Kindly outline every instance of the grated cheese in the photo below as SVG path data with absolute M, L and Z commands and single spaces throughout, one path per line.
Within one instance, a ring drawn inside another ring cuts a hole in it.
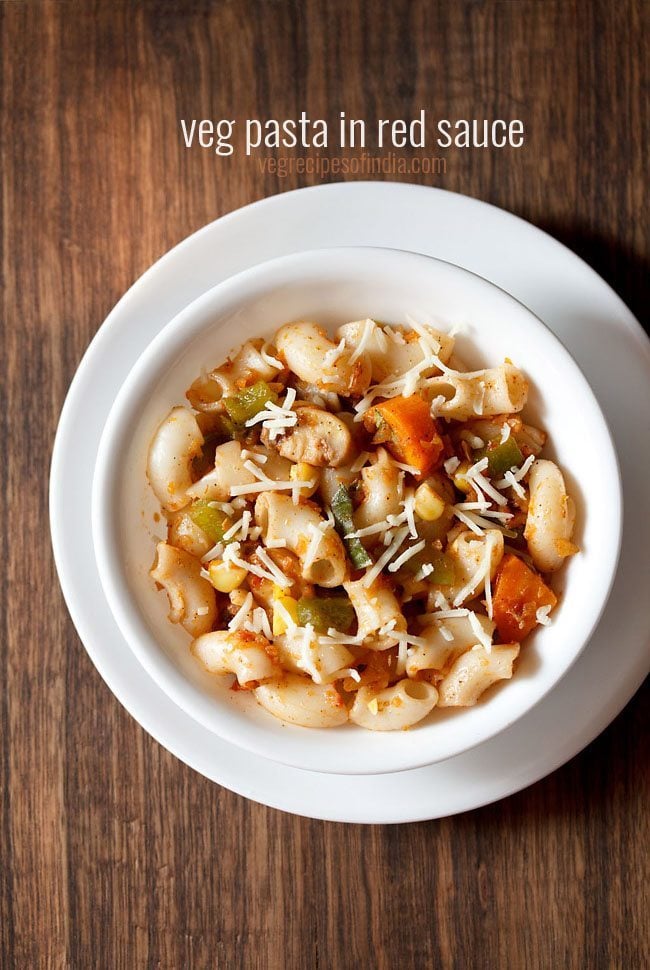
M 426 356 L 433 354 L 438 354 L 441 348 L 441 344 L 439 339 L 431 333 L 428 326 L 420 323 L 407 314 L 405 319 L 407 323 L 421 338 L 419 342 Z
M 438 628 L 441 635 L 447 642 L 451 642 L 455 639 L 454 635 L 450 629 L 442 623 L 438 623 Z
M 510 471 L 515 481 L 520 482 L 527 474 L 535 460 L 535 456 L 531 454 L 525 461 L 519 469 L 511 468 Z M 505 487 L 510 483 L 505 480 L 494 483 L 499 487 Z
M 409 532 L 408 526 L 399 530 L 390 545 L 373 566 L 368 569 L 361 581 L 362 587 L 369 587 L 379 575 L 385 566 L 393 557 L 405 540 Z
M 436 418 L 442 415 L 441 409 L 447 402 L 447 398 L 443 394 L 439 394 L 432 399 L 430 403 L 430 412 L 432 417 Z
M 365 396 L 355 405 L 356 416 L 354 421 L 360 421 L 363 415 L 372 405 L 375 398 L 379 396 L 386 398 L 390 398 L 401 395 L 408 398 L 416 391 L 422 372 L 434 365 L 438 359 L 434 354 L 422 360 L 393 381 L 375 385 L 369 389 Z
M 228 624 L 228 629 L 232 632 L 239 630 L 244 624 L 253 605 L 253 597 L 252 593 L 248 592 L 241 606 L 235 615 Z
M 211 578 L 209 573 L 205 568 L 201 568 L 200 571 L 200 576 L 204 579 L 211 581 Z
M 271 549 L 276 548 L 287 548 L 287 541 L 281 538 L 277 539 L 270 539 L 266 538 L 266 544 L 267 548 Z
M 481 625 L 475 612 L 470 611 L 468 615 L 469 622 L 475 635 L 480 645 L 482 645 L 487 653 L 491 653 L 492 644 L 491 637 L 487 636 Z
M 456 471 L 460 464 L 460 460 L 454 456 L 445 461 L 443 465 L 445 471 L 448 475 L 452 475 Z
M 287 630 L 293 630 L 297 626 L 295 621 L 288 610 L 282 602 L 281 598 L 276 598 L 273 602 L 273 609 L 279 614 L 283 621 Z
M 263 454 L 253 451 L 245 449 L 242 449 L 241 454 L 242 459 L 249 460 L 258 464 L 265 464 L 268 460 L 268 455 Z
M 414 636 L 407 633 L 399 632 L 395 632 L 392 636 L 401 644 L 416 646 L 427 646 L 427 641 L 425 638 Z
M 211 561 L 216 558 L 220 558 L 224 552 L 224 546 L 222 542 L 218 542 L 209 550 L 205 553 L 201 559 L 201 563 L 207 563 Z
M 344 677 L 349 677 L 358 683 L 362 680 L 358 670 L 354 668 L 344 668 L 335 673 L 336 679 L 341 679 Z
M 272 559 L 263 547 L 258 547 L 255 552 L 258 558 L 271 574 L 269 578 L 274 579 L 278 584 L 284 588 L 292 585 L 292 581 L 287 577 Z
M 342 354 L 345 350 L 346 346 L 344 337 L 342 338 L 338 345 L 332 349 L 326 352 L 323 358 L 323 368 L 326 370 L 331 370 Z
M 424 563 L 416 575 L 415 578 L 416 581 L 424 580 L 426 578 L 434 571 L 434 566 L 429 563 Z
M 297 424 L 298 416 L 292 408 L 296 398 L 296 389 L 289 387 L 286 392 L 285 398 L 281 406 L 267 400 L 263 409 L 244 423 L 246 427 L 252 427 L 260 422 L 264 428 L 269 431 L 271 440 L 275 440 L 278 436 L 279 432 Z
M 396 624 L 396 619 L 392 619 L 382 626 L 377 632 L 379 636 L 387 636 L 395 628 Z
M 395 344 L 405 345 L 406 341 L 400 329 L 396 327 L 386 326 L 383 329 L 384 334 L 386 334 Z
M 252 618 L 247 620 L 244 624 L 244 629 L 255 634 L 263 634 L 267 639 L 272 640 L 273 636 L 266 612 L 262 607 L 257 607 L 252 612 Z
M 242 514 L 241 518 L 234 523 L 224 534 L 224 540 L 229 540 L 235 537 L 237 533 L 241 533 L 240 538 L 243 542 L 248 536 L 249 529 L 252 516 L 250 511 L 246 510 Z
M 399 642 L 397 661 L 396 664 L 396 674 L 401 675 L 405 673 L 406 667 L 408 644 L 404 639 Z
M 217 508 L 225 514 L 229 515 L 233 515 L 235 510 L 233 504 L 228 502 L 208 501 L 208 506 L 212 508 Z
M 435 605 L 437 609 L 449 609 L 449 603 L 446 597 L 441 591 L 437 590 L 434 594 L 433 600 Z
M 370 456 L 370 453 L 363 451 L 358 457 L 355 461 L 350 467 L 350 471 L 353 473 L 357 473 L 363 468 L 367 461 Z
M 517 495 L 522 498 L 526 498 L 526 494 L 524 489 L 518 481 L 516 480 L 512 471 L 507 471 L 504 476 L 504 480 L 509 483 Z
M 468 616 L 470 611 L 466 608 L 443 608 L 435 611 L 422 618 L 424 619 L 429 618 L 437 620 L 442 620 L 451 618 Z
M 546 626 L 550 625 L 552 621 L 549 615 L 552 607 L 549 605 L 539 607 L 536 612 L 536 622 L 541 625 Z
M 363 643 L 364 639 L 365 639 L 363 635 L 357 635 L 355 636 L 347 635 L 332 627 L 327 629 L 327 636 L 323 636 L 319 637 L 319 642 L 335 645 L 353 645 L 357 646 Z
M 354 363 L 366 350 L 371 339 L 376 326 L 373 320 L 368 318 L 364 321 L 364 325 L 360 341 L 351 355 L 349 359 L 350 364 Z
M 500 440 L 500 445 L 504 444 L 509 438 L 511 433 L 511 425 L 507 422 L 502 426 Z
M 255 494 L 269 490 L 284 491 L 291 490 L 295 488 L 299 490 L 304 489 L 310 489 L 316 485 L 316 480 L 311 480 L 306 482 L 298 481 L 277 481 L 269 480 L 263 482 L 261 481 L 247 485 L 239 485 L 231 486 L 230 491 L 231 496 L 241 496 L 249 494 Z
M 494 543 L 494 537 L 488 533 L 485 544 L 486 548 L 483 560 L 475 572 L 464 587 L 460 590 L 453 601 L 454 606 L 458 606 L 467 598 L 476 591 L 481 581 L 485 579 L 487 588 L 491 562 L 491 556 Z
M 402 470 L 413 475 L 419 475 L 419 469 L 414 466 L 403 463 L 396 460 L 389 456 L 389 460 L 393 465 Z
M 460 510 L 457 506 L 452 506 L 452 510 L 455 516 L 462 522 L 475 534 L 481 537 L 485 534 L 484 529 L 475 521 L 475 517 L 471 513 Z
M 406 550 L 394 561 L 388 566 L 389 572 L 395 572 L 403 565 L 424 548 L 426 544 L 425 540 L 420 541 Z
M 375 334 L 378 347 L 381 352 L 386 352 L 388 348 L 388 343 L 386 334 L 383 329 L 376 325 Z
M 303 573 L 312 566 L 324 537 L 324 532 L 317 526 L 310 522 L 308 526 L 308 530 L 311 536 L 302 565 Z

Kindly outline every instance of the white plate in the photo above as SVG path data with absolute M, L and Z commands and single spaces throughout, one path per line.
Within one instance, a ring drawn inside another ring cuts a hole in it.
M 648 441 L 650 405 L 650 345 L 637 322 L 610 288 L 581 260 L 550 237 L 506 212 L 469 198 L 429 188 L 389 183 L 349 183 L 324 186 L 277 196 L 235 212 L 202 229 L 166 255 L 137 282 L 107 318 L 80 365 L 63 409 L 52 462 L 51 511 L 53 543 L 61 584 L 75 625 L 96 667 L 116 696 L 149 733 L 186 763 L 218 783 L 264 804 L 311 817 L 354 822 L 398 822 L 440 817 L 483 805 L 531 784 L 571 758 L 605 728 L 639 686 L 647 672 L 650 618 L 646 606 L 650 520 L 642 513 L 650 482 L 650 465 L 644 443 Z M 496 738 L 467 753 L 442 763 L 394 775 L 345 776 L 318 774 L 273 764 L 225 743 L 176 707 L 145 673 L 119 633 L 102 593 L 93 554 L 90 527 L 90 495 L 97 443 L 111 403 L 136 358 L 151 339 L 182 307 L 220 280 L 259 261 L 301 249 L 340 245 L 381 245 L 424 252 L 460 264 L 502 286 L 540 315 L 574 355 L 599 399 L 615 439 L 621 463 L 627 516 L 618 574 L 605 615 L 585 652 L 557 688 L 522 720 Z

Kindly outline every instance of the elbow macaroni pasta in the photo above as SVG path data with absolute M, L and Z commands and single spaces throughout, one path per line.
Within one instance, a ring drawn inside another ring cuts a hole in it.
M 512 678 L 522 642 L 537 624 L 547 624 L 557 600 L 547 580 L 574 552 L 575 508 L 558 465 L 542 457 L 547 433 L 523 420 L 529 381 L 512 362 L 468 372 L 451 336 L 423 324 L 389 325 L 366 319 L 341 325 L 332 339 L 318 323 L 303 321 L 282 325 L 271 341 L 249 340 L 224 363 L 203 372 L 186 392 L 189 406 L 175 406 L 152 434 L 146 473 L 167 523 L 167 539 L 158 543 L 151 578 L 168 596 L 170 622 L 181 624 L 191 638 L 190 651 L 209 675 L 229 680 L 273 716 L 299 727 L 330 728 L 347 724 L 374 731 L 405 730 L 427 719 L 437 707 L 472 706 L 497 682 Z

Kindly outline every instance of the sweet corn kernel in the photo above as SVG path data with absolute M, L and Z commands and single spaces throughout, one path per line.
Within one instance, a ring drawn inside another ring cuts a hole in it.
M 462 492 L 467 493 L 471 491 L 472 487 L 471 483 L 465 476 L 470 467 L 469 462 L 463 461 L 457 468 L 453 476 L 453 480 L 456 487 Z
M 214 588 L 220 592 L 225 593 L 230 593 L 239 587 L 246 577 L 247 573 L 245 569 L 231 563 L 227 563 L 220 560 L 212 560 L 208 566 L 208 572 L 210 576 L 210 580 Z
M 418 516 L 425 521 L 431 522 L 440 518 L 444 511 L 445 507 L 445 502 L 432 487 L 429 483 L 425 482 L 420 485 L 416 490 L 415 495 L 415 511 Z
M 309 489 L 301 489 L 301 495 L 304 497 L 310 497 L 315 493 L 318 487 L 320 473 L 320 469 L 305 462 L 299 462 L 291 466 L 290 473 L 290 481 L 315 481 L 315 484 Z
M 274 636 L 283 635 L 288 630 L 288 625 L 283 610 L 275 608 L 277 604 L 284 608 L 296 625 L 298 621 L 298 604 L 297 600 L 287 594 L 282 588 L 275 586 L 274 588 L 273 601 L 274 602 L 272 631 Z

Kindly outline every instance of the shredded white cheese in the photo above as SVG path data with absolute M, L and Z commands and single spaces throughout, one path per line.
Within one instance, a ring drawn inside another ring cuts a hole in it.
M 515 479 L 514 475 L 511 471 L 507 471 L 504 476 L 504 480 L 509 483 L 517 495 L 522 498 L 526 498 L 526 494 L 524 489 L 519 482 Z
M 492 644 L 491 637 L 488 636 L 483 629 L 475 612 L 470 611 L 468 615 L 469 622 L 476 637 L 478 642 L 482 645 L 487 653 L 491 653 Z
M 541 625 L 546 626 L 550 625 L 552 621 L 549 614 L 550 614 L 552 607 L 549 605 L 539 607 L 536 612 L 536 622 Z
M 233 632 L 242 628 L 247 619 L 248 615 L 251 610 L 253 603 L 253 597 L 252 593 L 248 592 L 241 606 L 235 615 L 228 624 L 228 629 Z
M 424 580 L 426 578 L 434 571 L 434 566 L 430 563 L 424 563 L 418 572 L 415 577 L 416 581 Z
M 284 491 L 291 490 L 295 488 L 300 490 L 313 488 L 316 484 L 316 480 L 304 481 L 278 481 L 266 480 L 247 485 L 239 485 L 231 486 L 230 491 L 231 496 L 243 496 L 249 494 L 255 494 L 269 490 Z
M 251 427 L 259 423 L 268 431 L 271 440 L 275 440 L 280 432 L 296 425 L 299 417 L 292 408 L 296 398 L 296 389 L 289 387 L 286 392 L 286 396 L 281 406 L 271 401 L 266 402 L 264 408 L 245 423 L 245 427 Z M 231 489 L 231 494 L 235 494 Z
M 426 615 L 423 619 L 427 619 L 442 620 L 451 618 L 468 616 L 470 611 L 465 608 L 442 608 Z
M 509 423 L 505 422 L 501 430 L 500 441 L 500 445 L 503 445 L 509 439 L 511 432 L 511 427 Z
M 265 464 L 268 460 L 268 455 L 246 449 L 242 449 L 241 454 L 241 458 L 245 460 L 249 460 L 254 462 L 258 464 Z
M 323 358 L 323 368 L 326 370 L 331 370 L 340 357 L 344 352 L 346 347 L 345 340 L 342 338 L 338 345 L 334 348 L 326 352 Z
M 353 473 L 359 472 L 364 466 L 370 457 L 370 453 L 363 451 L 358 457 L 355 461 L 350 467 L 350 471 Z
M 438 394 L 430 401 L 430 412 L 433 418 L 439 418 L 443 413 L 442 408 L 447 402 L 447 398 L 442 394 Z
M 386 564 L 388 564 L 404 542 L 409 532 L 408 526 L 405 528 L 399 529 L 394 540 L 373 566 L 369 568 L 361 581 L 362 586 L 369 587 L 379 575 Z
M 476 591 L 481 581 L 485 580 L 487 586 L 489 579 L 489 575 L 491 564 L 491 556 L 494 543 L 494 536 L 488 533 L 485 543 L 485 554 L 482 561 L 475 572 L 470 578 L 466 585 L 459 591 L 453 601 L 453 606 L 458 606 Z
M 273 600 L 273 606 L 274 612 L 277 612 L 283 621 L 288 630 L 294 630 L 297 625 L 292 616 L 282 602 L 280 598 Z
M 395 572 L 403 565 L 422 550 L 426 544 L 425 540 L 420 541 L 406 550 L 395 560 L 389 564 L 388 568 L 389 572 Z
M 270 578 L 274 579 L 279 585 L 285 588 L 293 584 L 291 581 L 282 571 L 272 559 L 263 547 L 259 547 L 254 551 L 257 557 L 271 574 Z
M 363 635 L 357 635 L 355 636 L 347 635 L 332 627 L 327 629 L 327 636 L 323 636 L 319 637 L 319 642 L 323 642 L 324 644 L 347 645 L 353 645 L 357 646 L 362 644 L 365 638 Z
M 460 460 L 455 456 L 450 458 L 444 462 L 443 467 L 446 473 L 451 476 L 456 471 L 460 464 Z
M 219 558 L 223 555 L 224 551 L 224 545 L 222 542 L 218 542 L 209 550 L 201 557 L 201 563 L 208 563 L 214 559 Z
M 531 454 L 525 461 L 519 469 L 512 467 L 510 470 L 515 481 L 520 482 L 527 474 L 535 460 L 535 456 Z M 502 488 L 507 486 L 511 483 L 504 479 L 504 480 L 495 483 L 496 486 Z
M 368 317 L 364 322 L 363 330 L 358 344 L 349 359 L 349 363 L 353 363 L 365 352 L 374 332 L 376 326 L 373 320 Z
M 310 522 L 308 526 L 308 530 L 311 536 L 304 558 L 302 565 L 303 572 L 310 568 L 315 560 L 324 536 L 324 532 L 317 526 Z

